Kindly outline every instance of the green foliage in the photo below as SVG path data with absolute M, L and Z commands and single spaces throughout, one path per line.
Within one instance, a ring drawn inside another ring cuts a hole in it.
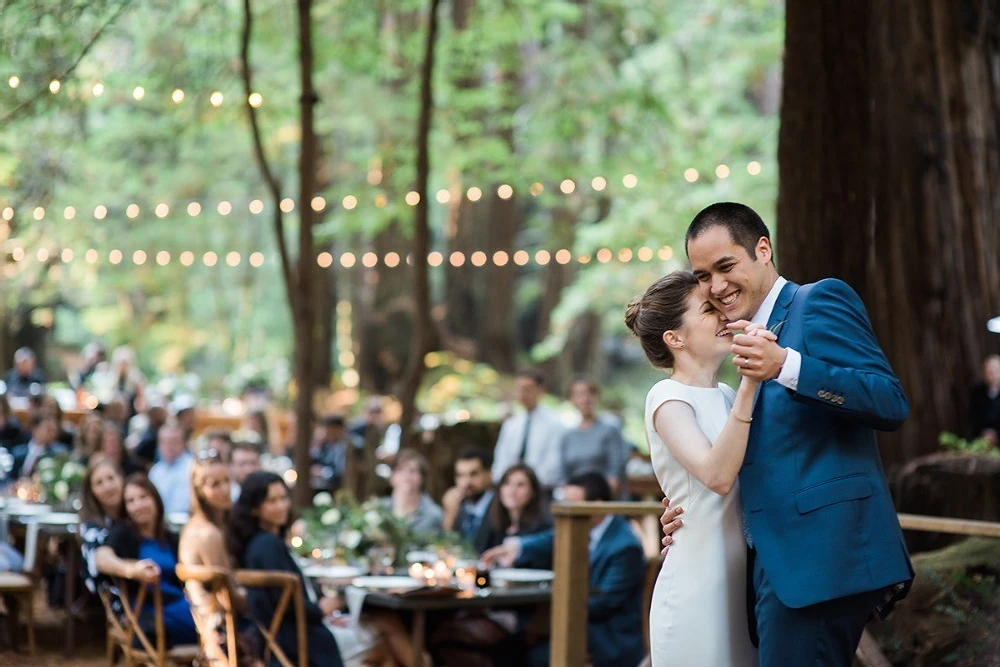
M 24 248 L 27 258 L 4 276 L 3 303 L 8 327 L 32 308 L 51 313 L 58 343 L 76 347 L 92 337 L 134 345 L 147 376 L 197 369 L 209 394 L 229 391 L 245 375 L 276 377 L 292 352 L 290 323 L 269 215 L 271 203 L 253 162 L 238 56 L 242 16 L 240 4 L 189 0 L 45 2 L 8 4 L 0 17 L 0 73 L 20 75 L 21 85 L 0 95 L 0 119 L 17 109 L 75 61 L 96 31 L 124 5 L 128 8 L 105 31 L 56 96 L 47 93 L 0 131 L 0 205 L 18 209 L 6 248 Z M 623 303 L 664 272 L 683 265 L 682 233 L 686 223 L 703 204 L 720 199 L 740 199 L 771 218 L 776 190 L 777 111 L 764 100 L 780 63 L 784 4 L 776 0 L 512 0 L 474 3 L 467 27 L 454 25 L 451 2 L 443 9 L 430 189 L 512 184 L 526 218 L 516 246 L 593 256 L 599 249 L 672 247 L 671 259 L 575 265 L 545 340 L 531 352 L 535 361 L 560 354 L 579 315 L 596 312 L 619 347 L 632 346 L 621 323 Z M 375 235 L 391 227 L 407 234 L 412 210 L 401 199 L 412 188 L 418 81 L 426 3 L 410 0 L 377 3 L 335 0 L 315 4 L 317 124 L 322 150 L 321 188 L 329 203 L 317 232 L 335 250 L 365 251 Z M 266 151 L 289 196 L 296 196 L 298 73 L 294 3 L 256 0 L 251 60 Z M 489 384 L 479 367 L 455 389 L 449 372 L 433 371 L 428 401 L 447 409 Z M 518 304 L 529 308 L 544 289 L 545 267 L 529 265 L 519 274 Z M 636 365 L 609 368 L 608 394 L 632 403 L 638 357 Z M 448 246 L 447 206 L 431 205 L 432 245 L 442 251 Z M 349 299 L 364 302 L 360 269 L 337 269 Z M 36 250 L 45 247 L 52 258 L 67 247 L 76 255 L 70 264 L 36 261 Z M 267 257 L 263 268 L 249 268 L 246 257 L 255 250 Z M 577 191 L 568 197 L 557 190 L 562 178 L 574 179 Z M 229 250 L 241 253 L 241 265 L 229 268 L 222 259 Z M 336 205 L 349 193 L 361 200 L 354 211 Z M 170 252 L 171 262 L 162 268 L 153 262 L 156 251 Z M 594 176 L 607 178 L 608 188 L 596 193 L 589 184 Z M 207 102 L 212 91 L 223 92 L 225 103 L 218 109 Z M 249 214 L 247 204 L 260 197 L 265 213 Z M 487 216 L 485 201 L 472 210 L 477 224 Z M 764 165 L 759 177 L 745 171 L 751 159 Z M 200 260 L 208 250 L 220 255 L 214 268 Z M 106 262 L 113 248 L 124 253 L 121 265 Z M 100 251 L 98 263 L 81 261 L 91 247 Z M 192 267 L 177 262 L 183 251 L 195 253 Z M 204 206 L 197 218 L 185 212 L 190 201 Z M 557 224 L 557 209 L 573 220 L 568 229 Z M 539 197 L 526 194 L 536 180 L 546 187 Z M 232 201 L 233 213 L 221 215 L 214 205 Z M 130 261 L 138 249 L 148 254 L 142 267 Z M 186 91 L 182 105 L 170 100 L 175 87 Z M 732 169 L 727 179 L 714 176 L 719 163 Z M 638 177 L 635 189 L 623 187 L 625 173 Z M 147 91 L 141 103 L 131 98 L 136 85 Z M 153 213 L 161 201 L 171 208 L 164 218 Z M 92 215 L 99 204 L 110 209 L 103 220 Z M 700 174 L 693 184 L 682 176 L 691 167 Z M 141 212 L 134 220 L 124 210 L 134 202 Z M 296 232 L 295 214 L 287 216 L 290 239 Z M 389 201 L 382 209 L 371 204 L 378 193 Z M 73 220 L 62 216 L 67 205 L 78 208 Z M 36 205 L 47 211 L 40 221 L 30 215 Z M 440 286 L 444 268 L 431 271 Z
M 301 554 L 318 555 L 327 560 L 350 562 L 365 560 L 372 549 L 390 547 L 394 553 L 396 565 L 403 563 L 407 550 L 436 549 L 447 549 L 454 557 L 475 556 L 475 551 L 465 542 L 453 534 L 441 533 L 425 534 L 413 530 L 402 520 L 393 515 L 391 507 L 376 497 L 360 504 L 350 493 L 340 492 L 335 498 L 326 492 L 315 495 L 312 507 L 303 512 L 306 530 L 298 549 Z
M 972 440 L 962 438 L 950 432 L 942 432 L 939 436 L 939 444 L 946 450 L 977 454 L 987 454 L 996 456 L 1000 456 L 1000 449 L 985 438 L 971 439 Z

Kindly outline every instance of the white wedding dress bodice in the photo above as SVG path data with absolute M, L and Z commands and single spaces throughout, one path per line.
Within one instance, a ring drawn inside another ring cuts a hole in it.
M 674 540 L 657 577 L 650 611 L 650 647 L 652 667 L 755 667 L 757 654 L 749 638 L 746 602 L 747 589 L 746 546 L 742 528 L 742 511 L 738 481 L 727 496 L 718 495 L 703 485 L 676 460 L 656 432 L 653 422 L 655 411 L 666 401 L 677 400 L 689 404 L 694 410 L 698 424 L 708 440 L 714 443 L 726 422 L 736 394 L 729 386 L 698 389 L 666 378 L 653 386 L 646 397 L 645 424 L 651 458 L 657 480 L 674 507 L 682 506 L 684 526 L 674 534 Z

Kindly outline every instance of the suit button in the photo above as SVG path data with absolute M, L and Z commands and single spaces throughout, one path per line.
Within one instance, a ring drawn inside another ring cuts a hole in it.
M 838 396 L 838 401 L 837 401 L 839 405 L 843 405 L 845 401 L 844 397 L 840 396 L 839 398 Z
M 817 395 L 818 395 L 818 397 L 822 399 L 827 397 L 827 392 L 820 390 Z

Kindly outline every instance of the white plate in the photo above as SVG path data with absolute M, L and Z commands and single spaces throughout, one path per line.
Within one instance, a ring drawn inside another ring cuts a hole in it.
M 333 565 L 327 566 L 315 564 L 307 566 L 302 570 L 307 577 L 329 580 L 351 580 L 366 574 L 365 570 L 359 567 L 343 565 Z
M 79 517 L 76 513 L 61 512 L 34 516 L 33 520 L 42 525 L 56 526 L 74 525 L 79 523 Z
M 530 583 L 540 583 L 553 581 L 554 574 L 553 570 L 532 569 L 522 569 L 512 568 L 510 569 L 495 569 L 490 572 L 490 578 L 491 582 Z
M 22 504 L 20 505 L 10 507 L 7 513 L 13 516 L 35 516 L 52 513 L 52 505 L 34 504 Z
M 425 584 L 409 576 L 362 576 L 356 578 L 351 582 L 353 586 L 360 588 L 383 590 L 411 590 L 422 587 Z
M 433 551 L 421 550 L 414 550 L 406 553 L 406 559 L 408 563 L 433 563 L 440 559 L 437 553 Z

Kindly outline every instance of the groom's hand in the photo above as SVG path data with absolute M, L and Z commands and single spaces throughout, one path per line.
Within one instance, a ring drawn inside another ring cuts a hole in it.
M 675 508 L 670 508 L 670 502 L 668 498 L 664 498 L 662 502 L 665 507 L 665 510 L 661 517 L 661 523 L 664 536 L 661 541 L 663 548 L 660 554 L 665 557 L 673 541 L 672 533 L 683 526 L 683 522 L 679 517 L 683 512 L 683 508 L 679 507 Z
M 733 361 L 741 375 L 760 381 L 777 378 L 786 359 L 787 351 L 778 345 L 774 334 L 745 320 L 740 320 L 726 325 L 731 331 L 743 330 L 748 333 L 735 334 L 731 350 L 736 355 Z

